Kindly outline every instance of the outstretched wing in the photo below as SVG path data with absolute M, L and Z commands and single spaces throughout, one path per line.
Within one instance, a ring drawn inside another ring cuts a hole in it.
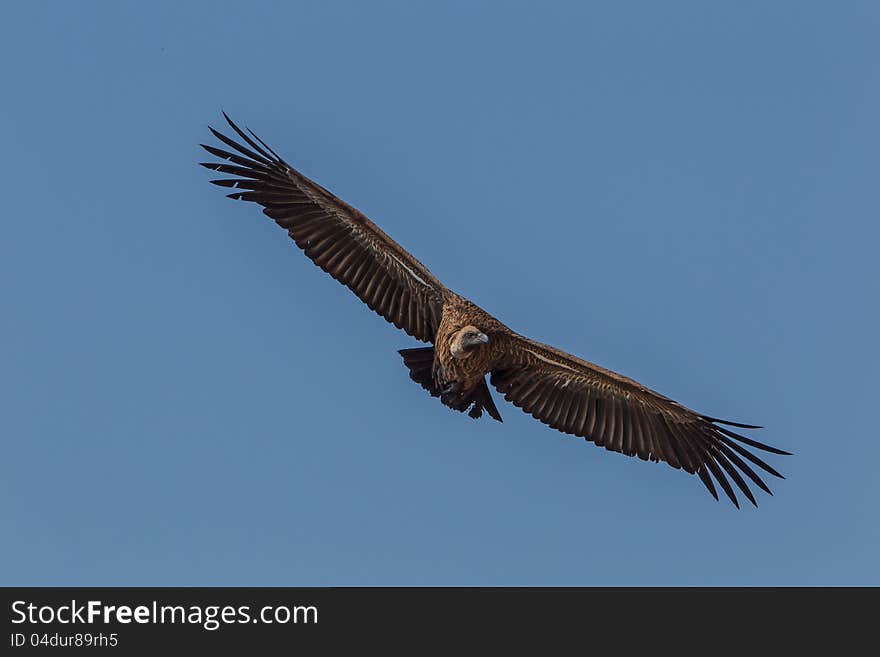
M 585 438 L 607 449 L 646 460 L 661 461 L 699 477 L 713 496 L 718 498 L 711 474 L 734 504 L 739 505 L 728 476 L 752 503 L 758 505 L 742 474 L 768 493 L 772 493 L 746 460 L 774 476 L 783 477 L 775 469 L 746 449 L 743 445 L 778 454 L 788 453 L 745 437 L 720 425 L 754 429 L 759 427 L 723 421 L 697 413 L 651 390 L 635 381 L 563 352 L 511 332 L 505 337 L 506 357 L 492 372 L 490 382 L 509 401 L 542 422 L 560 431 Z
M 224 114 L 227 122 L 249 148 L 211 128 L 213 135 L 235 152 L 202 144 L 203 149 L 224 161 L 201 163 L 203 167 L 236 177 L 210 181 L 217 185 L 238 190 L 227 195 L 232 199 L 256 202 L 263 207 L 263 212 L 279 224 L 314 263 L 349 288 L 367 305 L 387 320 L 419 340 L 432 343 L 440 322 L 445 288 L 424 266 L 360 212 L 291 167 L 251 131 L 249 137 Z

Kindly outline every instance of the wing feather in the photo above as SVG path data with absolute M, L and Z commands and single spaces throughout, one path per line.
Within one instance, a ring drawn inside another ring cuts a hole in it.
M 211 128 L 211 133 L 233 151 L 202 144 L 204 150 L 223 161 L 201 163 L 207 168 L 236 178 L 211 180 L 217 186 L 241 190 L 227 195 L 232 199 L 253 202 L 263 206 L 263 212 L 281 226 L 312 261 L 335 279 L 348 287 L 365 303 L 388 321 L 420 340 L 430 343 L 434 340 L 442 312 L 443 300 L 448 291 L 428 269 L 357 210 L 291 167 L 251 131 L 246 133 L 224 114 L 229 125 L 247 146 Z
M 718 497 L 713 478 L 735 506 L 739 506 L 736 488 L 753 504 L 758 505 L 746 479 L 770 494 L 770 489 L 745 459 L 771 475 L 782 477 L 777 471 L 742 445 L 778 454 L 789 453 L 745 437 L 718 424 L 751 429 L 755 426 L 721 420 L 700 414 L 630 379 L 568 354 L 511 332 L 504 337 L 503 356 L 491 373 L 491 383 L 509 401 L 541 421 L 560 431 L 585 438 L 606 449 L 647 460 L 661 460 L 673 467 L 697 475 L 713 497 Z

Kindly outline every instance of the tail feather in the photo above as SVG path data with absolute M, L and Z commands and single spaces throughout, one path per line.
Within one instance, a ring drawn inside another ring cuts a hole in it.
M 484 378 L 473 392 L 472 397 L 475 403 L 473 408 L 470 413 L 471 417 L 479 418 L 484 409 L 489 415 L 489 416 L 498 421 L 503 422 L 502 418 L 495 404 L 489 389 Z M 476 412 L 476 416 L 472 414 Z
M 440 392 L 437 390 L 433 375 L 434 351 L 434 347 L 423 347 L 425 348 L 402 349 L 397 352 L 403 357 L 404 363 L 410 371 L 410 378 L 417 383 L 435 397 L 440 396 Z

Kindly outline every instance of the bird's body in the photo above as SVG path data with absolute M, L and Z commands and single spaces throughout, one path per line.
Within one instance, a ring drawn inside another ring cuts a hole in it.
M 449 290 L 423 265 L 360 212 L 291 167 L 253 133 L 249 136 L 226 117 L 231 127 L 248 144 L 249 148 L 212 129 L 213 134 L 235 152 L 204 145 L 205 149 L 225 162 L 202 164 L 207 168 L 237 177 L 211 181 L 235 190 L 229 197 L 261 204 L 264 213 L 276 221 L 315 264 L 352 290 L 368 306 L 397 327 L 432 346 L 399 350 L 412 379 L 449 407 L 478 419 L 484 412 L 501 421 L 485 378 L 509 401 L 542 422 L 565 433 L 583 437 L 610 450 L 652 461 L 662 461 L 696 475 L 717 499 L 713 476 L 734 504 L 739 506 L 728 476 L 753 504 L 755 500 L 742 474 L 769 494 L 770 490 L 746 461 L 778 477 L 782 475 L 742 445 L 780 454 L 788 453 L 753 440 L 720 425 L 748 428 L 758 427 L 719 420 L 693 411 L 628 378 L 518 334 L 467 299 Z
M 435 341 L 436 365 L 441 383 L 461 384 L 463 394 L 474 389 L 492 369 L 495 364 L 503 357 L 504 344 L 500 337 L 509 329 L 478 306 L 454 293 L 450 293 L 449 297 L 444 304 L 443 315 Z M 466 332 L 470 326 L 488 336 L 497 337 L 477 349 L 469 350 L 458 347 L 462 332 Z

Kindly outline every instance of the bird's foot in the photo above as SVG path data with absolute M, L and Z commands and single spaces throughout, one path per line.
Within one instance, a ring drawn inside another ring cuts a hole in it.
M 458 381 L 452 381 L 444 384 L 440 389 L 441 394 L 446 395 L 451 395 L 460 392 L 462 388 L 462 383 Z
M 463 387 L 461 382 L 455 381 L 444 383 L 440 388 L 440 399 L 444 404 L 455 407 L 460 401 L 461 392 Z

